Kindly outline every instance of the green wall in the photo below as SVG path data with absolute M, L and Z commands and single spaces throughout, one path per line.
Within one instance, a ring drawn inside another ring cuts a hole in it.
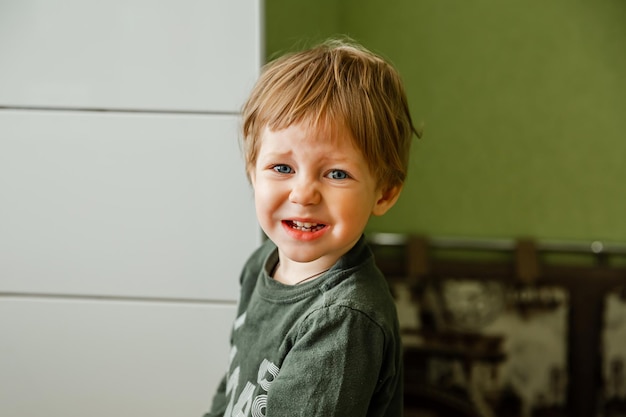
M 414 119 L 424 124 L 424 137 L 414 143 L 409 177 L 400 201 L 385 217 L 372 219 L 369 231 L 424 233 L 433 236 L 509 237 L 528 236 L 547 239 L 596 239 L 626 241 L 626 3 L 621 0 L 584 1 L 580 0 L 386 0 L 346 0 L 317 2 L 266 0 L 266 45 L 268 57 L 339 33 L 346 34 L 393 61 L 404 78 Z

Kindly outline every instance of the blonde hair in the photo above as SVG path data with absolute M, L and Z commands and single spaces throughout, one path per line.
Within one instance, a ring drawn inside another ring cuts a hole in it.
M 356 43 L 339 40 L 330 40 L 311 49 L 282 56 L 266 65 L 249 98 L 243 107 L 243 146 L 247 172 L 255 165 L 262 134 L 266 127 L 273 131 L 282 129 L 301 122 L 324 126 L 344 126 L 350 133 L 354 144 L 362 153 L 379 186 L 390 187 L 401 185 L 406 178 L 412 134 L 420 135 L 412 122 L 403 85 L 398 73 L 389 63 Z

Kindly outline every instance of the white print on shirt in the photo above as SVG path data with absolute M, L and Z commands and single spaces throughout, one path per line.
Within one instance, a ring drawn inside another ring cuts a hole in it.
M 234 401 L 234 395 L 239 385 L 240 367 L 235 368 L 227 380 L 226 395 L 230 397 L 229 403 L 224 415 L 224 417 L 244 417 L 248 416 L 257 417 L 265 417 L 265 410 L 267 402 L 267 392 L 275 378 L 277 377 L 280 370 L 276 365 L 266 359 L 264 359 L 259 368 L 257 382 L 257 386 L 248 381 L 238 397 L 236 404 Z M 253 394 L 258 385 L 264 390 L 266 394 L 259 394 L 253 400 Z M 270 379 L 267 378 L 271 375 Z
M 246 312 L 243 313 L 243 314 L 238 317 L 237 318 L 234 323 L 233 328 L 234 326 L 234 330 L 236 330 L 242 326 L 245 322 L 246 316 Z
M 236 367 L 233 371 L 227 378 L 226 391 L 226 395 L 230 397 L 228 406 L 223 417 L 265 417 L 265 411 L 267 403 L 267 392 L 275 379 L 279 375 L 280 368 L 265 358 L 260 365 L 257 375 L 257 385 L 247 381 L 236 402 L 234 397 L 240 382 L 240 366 Z M 229 369 L 237 353 L 237 347 L 233 345 L 229 357 Z M 245 312 L 235 322 L 235 330 L 243 325 L 245 321 Z M 254 399 L 252 397 L 257 386 L 261 388 L 266 393 L 257 395 Z

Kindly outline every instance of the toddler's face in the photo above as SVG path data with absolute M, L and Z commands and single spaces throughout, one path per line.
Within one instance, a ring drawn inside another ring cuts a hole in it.
M 330 267 L 358 241 L 371 214 L 382 215 L 395 201 L 396 194 L 389 196 L 380 189 L 360 151 L 354 146 L 348 132 L 344 128 L 325 129 L 303 124 L 295 124 L 278 131 L 265 129 L 262 135 L 256 165 L 251 169 L 250 176 L 254 190 L 257 217 L 263 230 L 278 247 L 281 265 L 288 262 L 305 263 L 315 262 L 320 270 Z

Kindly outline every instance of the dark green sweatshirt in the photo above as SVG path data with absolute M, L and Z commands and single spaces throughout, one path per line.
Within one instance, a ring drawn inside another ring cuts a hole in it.
M 322 276 L 312 281 L 293 286 L 285 285 L 273 280 L 269 275 L 278 260 L 277 249 L 271 241 L 265 242 L 246 263 L 241 278 L 241 292 L 237 318 L 232 330 L 230 359 L 227 373 L 214 396 L 211 410 L 205 417 L 227 416 L 282 417 L 310 416 L 325 417 L 402 416 L 402 357 L 396 310 L 386 280 L 375 265 L 373 255 L 362 237 L 356 245 Z

